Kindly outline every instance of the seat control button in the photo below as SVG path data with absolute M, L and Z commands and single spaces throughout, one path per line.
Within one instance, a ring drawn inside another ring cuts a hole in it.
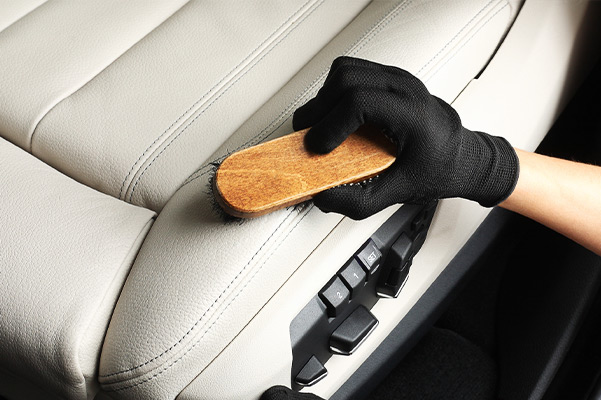
M 319 294 L 320 299 L 323 301 L 327 308 L 328 317 L 335 317 L 340 314 L 341 310 L 348 305 L 350 297 L 350 291 L 341 280 L 339 277 L 336 277 L 330 281 Z
M 381 297 L 396 298 L 399 294 L 407 278 L 412 261 L 414 244 L 410 238 L 403 232 L 392 246 L 387 256 L 385 270 L 388 271 L 388 276 L 380 280 L 377 291 Z
M 388 280 L 386 283 L 386 288 L 389 289 L 384 297 L 389 297 L 396 298 L 400 293 L 403 287 L 407 280 L 411 264 L 410 260 L 408 263 L 404 264 L 403 268 L 393 270 L 389 276 Z
M 321 362 L 313 355 L 301 370 L 296 377 L 295 380 L 298 385 L 305 386 L 309 386 L 313 385 L 322 379 L 327 375 L 327 370 Z
M 411 253 L 413 245 L 412 240 L 404 233 L 402 233 L 392 247 L 391 250 L 396 257 L 396 267 L 400 268 L 404 267 L 404 264 L 408 262 L 411 257 Z
M 330 338 L 330 350 L 335 353 L 339 354 L 348 355 L 352 354 L 363 342 L 376 327 L 378 325 L 378 321 L 369 310 L 363 306 L 359 306 L 332 334 Z
M 419 213 L 412 222 L 411 226 L 411 230 L 415 232 L 420 230 L 423 229 L 426 220 L 428 216 L 428 210 L 425 209 L 419 212 Z
M 361 265 L 368 274 L 367 280 L 369 280 L 369 275 L 373 275 L 379 268 L 381 263 L 382 255 L 380 251 L 371 239 L 363 247 L 356 255 L 357 258 Z
M 352 259 L 342 270 L 339 275 L 343 282 L 350 288 L 351 294 L 351 298 L 355 297 L 359 291 L 364 287 L 366 280 L 366 273 L 361 267 L 356 259 Z
M 399 287 L 403 284 L 405 280 L 408 275 L 409 269 L 411 262 L 409 262 L 404 264 L 402 268 L 392 270 L 386 283 L 390 286 L 395 287 Z

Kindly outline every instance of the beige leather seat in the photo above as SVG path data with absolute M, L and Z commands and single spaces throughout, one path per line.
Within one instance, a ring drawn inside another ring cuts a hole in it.
M 116 399 L 251 399 L 273 384 L 290 384 L 290 321 L 342 264 L 398 207 L 393 207 L 363 222 L 354 222 L 306 204 L 243 223 L 224 223 L 214 210 L 208 182 L 213 166 L 228 153 L 290 132 L 292 113 L 319 90 L 333 58 L 343 54 L 403 67 L 424 80 L 431 91 L 451 103 L 488 63 L 516 16 L 520 0 L 430 0 L 159 1 L 100 1 L 6 0 L 0 3 L 0 393 L 9 399 L 52 398 L 80 399 L 100 396 Z M 327 397 L 336 391 L 402 317 L 486 215 L 480 212 L 447 249 L 441 248 L 458 211 L 471 209 L 452 201 L 442 208 L 424 264 L 432 264 L 407 284 L 407 295 L 380 306 L 381 325 L 352 359 L 331 358 L 330 376 L 311 389 Z M 398 310 L 386 315 L 386 307 Z

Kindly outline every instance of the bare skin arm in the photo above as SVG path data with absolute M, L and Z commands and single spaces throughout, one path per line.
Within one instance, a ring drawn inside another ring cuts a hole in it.
M 520 161 L 520 176 L 514 192 L 500 206 L 528 217 L 564 235 L 601 256 L 601 167 L 549 157 L 516 149 L 517 154 Z

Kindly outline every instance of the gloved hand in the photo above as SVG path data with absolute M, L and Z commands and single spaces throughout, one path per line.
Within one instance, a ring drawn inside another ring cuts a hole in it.
M 307 393 L 302 393 L 296 392 L 284 386 L 274 386 L 269 389 L 261 396 L 260 400 L 323 400 L 323 399 L 313 394 Z
M 486 207 L 491 207 L 505 200 L 513 191 L 519 175 L 519 162 L 513 147 L 503 138 L 465 129 L 454 109 L 442 100 L 430 94 L 420 80 L 404 70 L 350 57 L 340 57 L 333 62 L 330 72 L 316 97 L 297 109 L 293 117 L 294 130 L 299 130 L 312 126 L 305 138 L 307 149 L 317 153 L 329 153 L 362 124 L 368 124 L 379 127 L 397 145 L 397 159 L 384 173 L 368 182 L 337 187 L 315 195 L 314 202 L 322 211 L 342 213 L 354 219 L 363 219 L 395 203 L 426 203 L 436 199 L 458 197 L 474 200 Z

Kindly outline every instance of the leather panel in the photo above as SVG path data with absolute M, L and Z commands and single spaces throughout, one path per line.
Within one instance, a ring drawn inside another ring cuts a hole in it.
M 0 17 L 0 31 L 5 29 L 47 1 L 48 0 L 0 0 Z
M 285 210 L 240 224 L 225 224 L 213 210 L 208 181 L 212 167 L 209 162 L 201 166 L 167 204 L 146 242 L 127 282 L 108 332 L 101 361 L 100 381 L 103 388 L 112 398 L 173 398 L 198 374 L 201 382 L 199 398 L 254 398 L 269 384 L 282 379 L 282 371 L 257 361 L 263 368 L 250 370 L 255 383 L 233 390 L 226 379 L 203 379 L 203 372 L 231 342 L 324 239 L 333 235 L 341 241 L 363 242 L 381 223 L 390 210 L 361 222 L 351 222 L 333 214 L 324 215 L 310 205 Z M 429 90 L 452 100 L 486 63 L 501 39 L 511 20 L 511 9 L 505 0 L 469 0 L 441 2 L 403 0 L 399 1 L 374 1 L 259 110 L 240 127 L 207 161 L 218 161 L 229 152 L 291 131 L 291 116 L 294 109 L 313 96 L 327 73 L 331 61 L 340 54 L 353 55 L 404 67 L 426 79 Z M 336 271 L 341 265 L 321 265 L 323 271 Z M 446 80 L 435 78 L 452 66 Z M 165 272 L 164 265 L 170 265 L 171 269 Z M 244 360 L 252 366 L 254 360 Z M 286 337 L 277 340 L 281 345 Z
M 57 105 L 40 123 L 33 141 L 33 153 L 66 174 L 94 188 L 132 203 L 159 210 L 188 177 L 244 122 L 365 7 L 369 0 L 299 0 L 275 2 L 261 1 L 191 1 L 171 18 L 117 60 L 82 89 Z
M 93 395 L 98 389 L 96 377 L 101 346 L 111 314 L 124 281 L 154 216 L 152 211 L 130 205 L 86 187 L 61 174 L 5 140 L 0 139 L 0 185 L 2 192 L 0 199 L 0 298 L 0 370 L 1 380 L 26 382 L 48 398 L 82 399 Z M 12 388 L 0 384 L 0 396 L 12 394 L 4 391 Z M 21 394 L 22 398 L 33 398 L 29 395 Z
M 48 1 L 22 17 L 0 33 L 0 132 L 1 136 L 29 151 L 36 126 L 48 111 L 64 98 L 75 92 L 183 5 L 187 0 L 164 1 L 160 0 L 145 1 L 139 0 L 128 1 L 109 0 L 105 1 Z

